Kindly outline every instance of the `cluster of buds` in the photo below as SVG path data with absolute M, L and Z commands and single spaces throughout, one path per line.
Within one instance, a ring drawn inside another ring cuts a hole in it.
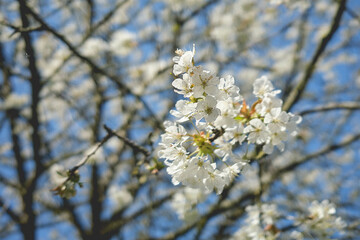
M 66 179 L 63 183 L 52 189 L 52 191 L 56 194 L 54 195 L 59 195 L 60 197 L 69 199 L 70 198 L 75 196 L 76 194 L 76 184 L 80 187 L 84 186 L 83 185 L 80 181 L 80 177 L 79 172 L 76 168 L 76 170 L 69 170 L 65 172 L 57 171 L 57 174 L 61 177 L 66 178 Z

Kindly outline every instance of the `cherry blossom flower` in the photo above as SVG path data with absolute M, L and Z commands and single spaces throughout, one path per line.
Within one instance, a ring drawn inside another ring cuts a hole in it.
M 196 110 L 197 104 L 184 100 L 179 100 L 175 105 L 177 110 L 171 110 L 170 113 L 171 114 L 174 116 L 178 118 L 177 122 L 184 122 L 189 120 L 196 112 Z
M 256 97 L 263 98 L 270 95 L 271 96 L 273 96 L 281 92 L 279 90 L 275 91 L 273 91 L 274 88 L 272 84 L 265 75 L 260 78 L 256 79 L 253 86 L 255 86 L 254 87 L 253 93 Z
M 185 51 L 187 52 L 178 51 L 179 54 L 180 52 L 180 56 L 177 56 L 173 58 L 173 61 L 176 63 L 173 68 L 173 72 L 175 76 L 177 76 L 188 71 L 193 68 L 193 60 L 195 52 L 195 49 L 192 50 L 194 51 Z
M 193 95 L 192 82 L 192 80 L 189 74 L 185 73 L 182 78 L 178 78 L 173 81 L 172 84 L 176 89 L 174 91 L 180 94 L 184 95 L 184 97 L 189 97 Z M 179 90 L 176 90 L 177 89 Z
M 211 96 L 206 96 L 206 98 L 202 101 L 199 102 L 196 109 L 197 109 L 198 113 L 195 116 L 196 119 L 199 120 L 203 118 L 204 117 L 207 122 L 214 122 L 219 115 L 220 114 L 220 110 L 217 108 L 216 107 L 217 102 L 215 98 Z
M 269 136 L 269 134 L 264 123 L 259 119 L 252 119 L 249 123 L 249 124 L 244 130 L 245 133 L 249 133 L 248 137 L 247 138 L 250 143 L 254 143 L 261 144 L 266 142 Z
M 194 89 L 193 88 L 194 96 L 198 98 L 207 95 L 209 95 L 216 96 L 219 91 L 218 85 L 219 81 L 219 78 L 217 77 L 209 71 L 205 71 L 200 68 L 195 73 L 193 77 Z
M 235 85 L 235 81 L 233 76 L 229 75 L 228 75 L 224 78 L 220 78 L 220 82 L 218 86 L 222 98 L 223 97 L 225 99 L 229 97 L 235 98 L 236 97 L 240 97 L 239 93 L 240 89 Z M 238 99 L 239 102 L 242 99 Z

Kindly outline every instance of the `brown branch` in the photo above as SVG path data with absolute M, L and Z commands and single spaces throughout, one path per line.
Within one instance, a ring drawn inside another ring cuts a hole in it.
M 190 15 L 183 19 L 179 19 L 179 24 L 183 25 L 187 22 L 191 20 L 195 17 L 200 13 L 202 12 L 212 5 L 220 1 L 218 0 L 211 0 L 205 3 L 201 6 L 192 12 L 191 13 Z
M 151 154 L 148 150 L 132 141 L 131 140 L 121 136 L 105 125 L 104 126 L 105 130 L 107 131 L 107 135 L 98 143 L 96 144 L 94 149 L 88 154 L 76 165 L 67 171 L 67 177 L 64 182 L 52 190 L 57 194 L 61 195 L 63 197 L 72 197 L 75 193 L 74 189 L 77 183 L 81 186 L 80 179 L 80 177 L 78 173 L 78 169 L 87 163 L 88 160 L 94 155 L 95 155 L 99 148 L 107 142 L 111 137 L 115 136 L 123 141 L 128 145 L 134 150 L 143 153 L 147 158 Z M 71 190 L 71 194 L 68 195 L 67 193 L 70 193 Z M 95 170 L 97 169 L 92 169 Z
M 295 103 L 299 100 L 307 85 L 315 70 L 318 61 L 322 54 L 325 50 L 328 44 L 335 34 L 340 24 L 341 18 L 346 8 L 346 4 L 347 0 L 341 0 L 337 11 L 333 19 L 330 30 L 323 38 L 321 42 L 318 46 L 313 56 L 311 61 L 308 65 L 305 71 L 304 77 L 300 81 L 293 89 L 286 100 L 283 107 L 284 111 L 289 111 Z
M 278 170 L 274 173 L 272 175 L 272 179 L 273 179 L 285 173 L 293 170 L 299 166 L 302 165 L 312 159 L 329 153 L 351 144 L 356 141 L 360 140 L 360 134 L 357 134 L 346 138 L 341 142 L 337 144 L 333 144 L 322 149 L 314 153 L 308 155 Z
M 12 188 L 15 189 L 20 192 L 20 193 L 25 191 L 24 187 L 23 187 L 17 183 L 13 182 L 7 178 L 2 176 L 1 174 L 0 176 L 0 183 Z
M 16 168 L 19 182 L 22 187 L 25 187 L 26 179 L 26 172 L 24 168 L 25 159 L 21 152 L 22 146 L 21 148 L 21 143 L 19 135 L 16 132 L 16 117 L 18 113 L 16 110 L 8 110 L 6 112 L 10 119 L 10 125 L 12 144 L 12 151 L 14 155 L 16 162 Z M 16 112 L 16 114 L 13 113 Z
M 41 82 L 41 77 L 37 65 L 35 51 L 32 44 L 32 38 L 29 32 L 20 33 L 25 44 L 25 52 L 28 56 L 28 65 L 27 67 L 30 73 L 31 95 L 31 114 L 30 123 L 32 130 L 31 136 L 32 148 L 32 156 L 35 167 L 35 172 L 26 185 L 26 191 L 22 194 L 23 210 L 26 215 L 25 221 L 20 223 L 20 228 L 24 238 L 31 240 L 35 240 L 35 225 L 37 217 L 33 208 L 34 198 L 34 194 L 36 187 L 38 178 L 39 178 L 43 170 L 42 163 L 43 158 L 41 152 L 42 140 L 40 134 L 40 122 L 38 112 L 38 107 L 40 100 L 40 92 L 42 87 Z M 28 28 L 30 24 L 27 14 L 28 13 L 25 0 L 18 0 L 20 16 L 23 29 L 24 28 Z M 23 166 L 24 170 L 25 166 Z
M 100 239 L 100 228 L 99 228 L 101 221 L 101 213 L 103 209 L 102 201 L 104 193 L 103 190 L 100 186 L 99 181 L 100 176 L 99 175 L 98 165 L 95 162 L 92 167 L 91 185 L 92 187 L 90 199 L 91 213 L 91 239 Z M 100 131 L 101 129 L 101 125 L 103 109 L 105 103 L 104 100 L 104 93 L 96 79 L 96 73 L 91 73 L 93 81 L 96 87 L 95 98 L 94 96 L 96 108 L 94 123 L 92 127 L 93 135 L 92 142 L 98 141 Z M 109 132 L 108 135 L 112 135 Z M 90 23 L 91 26 L 92 19 Z
M 317 106 L 311 109 L 300 111 L 302 112 L 296 113 L 299 115 L 305 116 L 303 115 L 314 113 L 327 111 L 338 110 L 360 110 L 360 103 L 358 102 L 342 102 L 340 103 L 330 103 L 325 105 L 319 106 Z
M 109 220 L 105 223 L 105 227 L 102 230 L 102 235 L 104 239 L 109 239 L 115 234 L 120 231 L 121 227 L 130 222 L 135 220 L 138 217 L 145 213 L 150 209 L 155 208 L 160 206 L 167 201 L 171 199 L 174 193 L 175 192 L 170 192 L 169 194 L 164 197 L 160 198 L 160 199 L 150 203 L 147 205 L 143 207 L 134 213 L 126 217 L 118 219 L 113 219 Z
M 50 190 L 54 192 L 54 194 L 59 195 L 62 197 L 68 198 L 72 197 L 76 194 L 76 190 L 75 189 L 76 185 L 82 186 L 82 184 L 80 181 L 80 176 L 78 172 L 78 169 L 87 163 L 87 162 L 98 150 L 101 146 L 107 142 L 110 138 L 115 136 L 111 134 L 107 134 L 99 143 L 96 144 L 94 149 L 89 153 L 76 165 L 70 169 L 66 172 L 66 178 L 60 185 Z

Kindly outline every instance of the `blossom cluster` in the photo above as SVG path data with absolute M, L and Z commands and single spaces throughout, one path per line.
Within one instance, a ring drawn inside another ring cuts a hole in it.
M 207 196 L 204 192 L 199 189 L 190 188 L 188 187 L 184 187 L 175 193 L 173 197 L 171 202 L 171 206 L 175 211 L 178 215 L 181 220 L 183 220 L 188 223 L 192 223 L 197 221 L 199 216 L 199 214 L 196 207 L 199 202 L 203 201 L 206 197 Z
M 261 204 L 261 206 L 255 205 L 251 205 L 246 207 L 247 216 L 245 220 L 246 224 L 241 228 L 233 235 L 232 240 L 244 239 L 245 240 L 260 240 L 275 239 L 279 232 L 275 224 L 278 219 L 279 219 L 280 215 L 277 208 L 275 204 Z
M 321 236 L 330 236 L 337 232 L 341 232 L 346 227 L 346 223 L 339 217 L 336 216 L 336 208 L 335 204 L 331 203 L 327 200 L 321 201 L 323 202 L 313 201 L 309 207 L 309 215 L 305 222 L 308 232 L 314 232 L 314 234 Z
M 201 189 L 207 192 L 216 191 L 219 195 L 223 190 L 224 186 L 230 183 L 248 162 L 245 156 L 234 151 L 236 147 L 245 143 L 259 145 L 265 153 L 271 154 L 275 145 L 280 151 L 284 151 L 284 143 L 290 135 L 297 135 L 296 125 L 302 120 L 297 116 L 282 110 L 282 100 L 276 96 L 281 92 L 275 89 L 271 82 L 264 76 L 255 80 L 253 84 L 253 93 L 257 99 L 252 105 L 248 105 L 240 93 L 240 89 L 235 84 L 234 78 L 230 75 L 220 78 L 200 65 L 195 65 L 194 57 L 195 51 L 195 46 L 192 51 L 177 50 L 174 59 L 173 73 L 177 77 L 172 83 L 176 93 L 183 95 L 184 99 L 177 101 L 175 110 L 169 112 L 178 119 L 174 122 L 168 121 L 164 123 L 166 132 L 161 137 L 159 157 L 164 158 L 168 173 L 172 176 L 172 182 L 176 185 L 181 183 L 189 187 Z M 194 129 L 187 129 L 183 126 L 192 126 Z
M 341 234 L 346 226 L 346 223 L 339 217 L 335 216 L 336 211 L 335 204 L 331 203 L 327 200 L 325 200 L 320 203 L 317 201 L 312 202 L 308 208 L 309 215 L 301 213 L 298 217 L 288 216 L 283 216 L 279 213 L 279 209 L 273 204 L 266 204 L 247 206 L 246 211 L 247 215 L 245 219 L 246 224 L 245 224 L 236 232 L 234 234 L 231 239 L 236 240 L 240 239 L 247 240 L 262 240 L 285 239 L 305 239 L 307 235 L 315 239 L 329 239 L 333 237 L 335 233 Z M 282 229 L 277 226 L 280 220 L 285 217 L 289 223 L 294 220 L 291 227 L 286 227 Z

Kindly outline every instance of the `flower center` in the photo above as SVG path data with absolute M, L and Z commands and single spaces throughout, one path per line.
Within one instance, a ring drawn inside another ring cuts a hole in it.
M 217 147 L 214 144 L 213 146 L 211 142 L 209 139 L 209 134 L 204 134 L 206 133 L 202 132 L 199 134 L 194 134 L 193 137 L 194 146 L 196 146 L 198 151 L 200 155 L 212 155 Z

